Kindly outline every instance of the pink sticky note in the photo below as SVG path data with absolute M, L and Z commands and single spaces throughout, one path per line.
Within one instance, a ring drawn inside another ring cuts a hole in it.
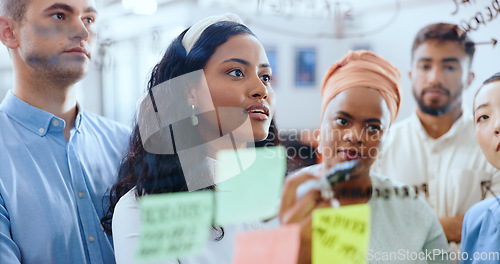
M 295 224 L 293 225 L 286 225 L 276 229 L 247 232 L 236 235 L 235 254 L 233 264 L 253 264 L 257 263 L 282 264 L 296 264 L 298 260 L 300 241 L 300 226 Z

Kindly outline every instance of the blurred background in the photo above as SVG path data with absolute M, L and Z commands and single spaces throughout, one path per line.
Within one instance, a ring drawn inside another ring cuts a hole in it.
M 277 98 L 277 124 L 280 129 L 315 129 L 320 123 L 320 85 L 323 75 L 329 66 L 345 54 L 348 50 L 369 49 L 387 59 L 400 69 L 402 76 L 403 101 L 398 121 L 411 114 L 416 108 L 407 74 L 410 68 L 411 47 L 414 36 L 421 27 L 433 22 L 447 22 L 459 24 L 463 28 L 471 28 L 469 35 L 477 43 L 485 43 L 477 46 L 473 67 L 476 78 L 464 96 L 465 108 L 471 109 L 473 93 L 487 77 L 500 70 L 500 45 L 493 46 L 492 39 L 500 39 L 500 19 L 498 15 L 500 8 L 497 0 L 345 0 L 341 1 L 327 0 L 103 0 L 96 0 L 99 11 L 98 26 L 99 42 L 95 52 L 92 70 L 88 76 L 78 84 L 80 104 L 86 109 L 128 125 L 132 124 L 137 100 L 144 91 L 150 71 L 174 37 L 198 20 L 208 16 L 231 12 L 238 14 L 262 42 L 268 54 L 275 78 L 273 84 Z M 0 100 L 13 85 L 11 64 L 6 48 L 0 48 Z

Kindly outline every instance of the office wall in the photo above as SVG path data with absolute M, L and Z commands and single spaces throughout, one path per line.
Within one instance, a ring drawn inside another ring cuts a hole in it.
M 374 6 L 354 13 L 351 19 L 346 21 L 343 30 L 344 38 L 321 37 L 316 35 L 328 32 L 335 33 L 338 29 L 333 19 L 285 16 L 261 15 L 238 8 L 234 4 L 230 7 L 222 7 L 218 5 L 200 5 L 201 1 L 187 0 L 189 1 L 173 1 L 163 4 L 154 16 L 138 16 L 122 10 L 120 5 L 102 7 L 100 14 L 99 36 L 100 44 L 92 72 L 79 85 L 80 102 L 85 108 L 127 124 L 132 123 L 136 100 L 144 92 L 149 72 L 173 38 L 185 28 L 203 17 L 228 12 L 234 12 L 241 16 L 248 25 L 257 35 L 265 47 L 276 51 L 276 83 L 274 87 L 277 95 L 277 120 L 280 128 L 289 129 L 315 128 L 319 125 L 320 97 L 320 83 L 326 69 L 350 49 L 368 48 L 392 62 L 402 73 L 403 103 L 398 120 L 407 116 L 415 110 L 415 104 L 407 74 L 410 69 L 410 50 L 414 35 L 424 25 L 439 21 L 459 23 L 463 20 L 469 21 L 479 12 L 486 16 L 486 7 L 491 6 L 491 0 L 478 1 L 468 6 L 461 6 L 457 14 L 452 15 L 456 8 L 453 0 L 422 0 L 381 1 L 379 6 L 370 1 Z M 470 110 L 473 94 L 483 80 L 495 72 L 500 71 L 500 45 L 478 45 L 473 67 L 477 77 L 464 95 L 464 107 Z M 295 56 L 297 48 L 313 48 L 316 53 L 315 84 L 299 88 L 295 83 Z M 493 37 L 500 40 L 500 19 L 496 16 L 492 21 L 479 25 L 478 30 L 469 32 L 474 41 L 488 41 Z M 12 85 L 8 64 L 5 55 L 0 52 L 0 98 Z M 397 13 L 395 3 L 399 3 L 399 8 Z M 359 36 L 350 37 L 351 33 Z

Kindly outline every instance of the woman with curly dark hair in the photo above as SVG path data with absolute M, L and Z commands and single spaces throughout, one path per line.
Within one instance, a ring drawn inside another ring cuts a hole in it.
M 275 102 L 274 92 L 271 86 L 271 69 L 263 46 L 251 31 L 233 13 L 202 20 L 183 32 L 171 43 L 160 62 L 154 67 L 148 85 L 148 93 L 138 108 L 137 121 L 130 140 L 129 150 L 120 167 L 118 180 L 110 190 L 110 204 L 108 214 L 102 221 L 105 230 L 113 233 L 117 263 L 129 263 L 133 258 L 138 238 L 140 215 L 137 203 L 137 197 L 152 194 L 182 192 L 204 189 L 215 189 L 213 170 L 216 151 L 223 148 L 269 145 L 275 145 L 278 139 L 273 119 Z M 231 263 L 235 229 L 228 227 L 214 227 L 203 253 L 197 257 L 171 261 L 186 263 Z M 246 131 L 236 129 L 245 122 L 250 125 Z M 181 155 L 186 149 L 197 149 L 186 155 Z M 175 90 L 176 85 L 186 89 Z M 182 113 L 192 113 L 188 118 Z M 231 140 L 219 141 L 220 137 Z M 206 87 L 210 93 L 204 93 Z M 168 106 L 162 107 L 165 102 Z

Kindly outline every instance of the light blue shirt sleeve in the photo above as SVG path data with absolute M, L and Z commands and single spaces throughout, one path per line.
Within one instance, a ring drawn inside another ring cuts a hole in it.
M 125 152 L 130 132 L 128 128 L 93 114 L 83 111 L 78 112 L 74 128 L 68 141 L 64 138 L 63 131 L 65 125 L 64 120 L 26 103 L 9 92 L 0 107 L 0 263 L 115 263 L 111 237 L 104 232 L 100 220 L 105 212 L 108 199 L 105 194 L 115 181 L 120 161 Z
M 465 215 L 463 225 L 461 243 L 461 247 L 462 255 L 464 259 L 460 260 L 460 264 L 485 263 L 500 263 L 500 203 L 497 199 L 498 197 L 484 200 L 476 204 L 469 209 Z
M 0 195 L 0 251 L 1 253 L 0 258 L 2 261 L 2 263 L 20 263 L 21 259 L 21 255 L 19 249 L 15 243 L 9 235 L 10 233 L 10 220 L 8 212 L 7 212 L 3 198 Z M 3 262 L 7 260 L 9 262 Z

